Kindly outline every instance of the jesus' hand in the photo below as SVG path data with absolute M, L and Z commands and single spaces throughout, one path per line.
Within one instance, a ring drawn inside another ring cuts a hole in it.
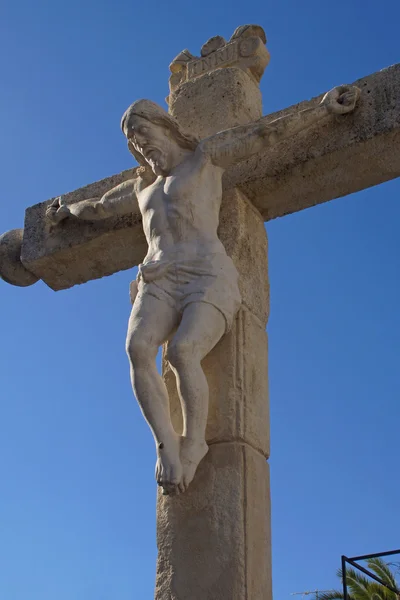
M 46 217 L 52 225 L 56 225 L 70 215 L 69 209 L 67 205 L 63 203 L 62 197 L 60 196 L 54 200 L 46 210 Z
M 329 113 L 336 114 L 345 114 L 353 111 L 354 110 L 358 99 L 360 95 L 360 90 L 355 86 L 343 85 L 334 88 L 326 94 L 321 101 L 321 105 L 325 106 Z

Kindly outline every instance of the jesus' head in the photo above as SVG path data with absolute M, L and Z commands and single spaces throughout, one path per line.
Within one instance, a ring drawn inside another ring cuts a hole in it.
M 121 128 L 128 141 L 129 149 L 141 166 L 150 166 L 156 175 L 166 176 L 170 173 L 183 151 L 192 153 L 196 148 L 199 142 L 196 138 L 183 132 L 176 120 L 158 105 L 149 100 L 138 100 L 130 106 L 124 114 L 121 121 Z

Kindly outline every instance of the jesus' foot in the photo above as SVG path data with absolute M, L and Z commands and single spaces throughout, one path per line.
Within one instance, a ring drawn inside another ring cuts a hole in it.
M 183 469 L 183 476 L 179 488 L 180 492 L 185 492 L 195 475 L 198 465 L 207 453 L 209 448 L 204 439 L 192 439 L 182 436 L 181 439 L 181 445 L 180 456 Z
M 180 457 L 180 438 L 177 434 L 159 443 L 157 453 L 158 458 L 156 466 L 156 478 L 158 485 L 163 488 L 163 493 L 167 495 L 170 494 L 179 493 L 179 489 L 178 486 L 182 479 L 183 472 Z

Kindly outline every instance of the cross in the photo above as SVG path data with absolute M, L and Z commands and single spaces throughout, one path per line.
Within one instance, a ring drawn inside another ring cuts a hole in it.
M 242 304 L 232 328 L 205 359 L 203 365 L 210 388 L 210 404 L 206 439 L 210 448 L 187 492 L 179 497 L 158 496 L 158 556 L 156 600 L 262 599 L 271 597 L 271 550 L 268 465 L 269 450 L 268 421 L 267 339 L 265 329 L 268 318 L 269 296 L 267 273 L 267 244 L 264 222 L 383 182 L 400 175 L 400 107 L 400 66 L 395 66 L 356 82 L 362 94 L 355 113 L 322 121 L 263 153 L 257 154 L 226 172 L 220 220 L 219 236 L 239 272 Z M 27 286 L 40 278 L 56 291 L 139 264 L 147 251 L 139 213 L 93 222 L 66 221 L 61 228 L 52 228 L 44 216 L 49 201 L 27 209 L 24 231 L 8 232 L 0 241 L 0 274 L 11 283 Z M 228 43 L 218 36 L 204 44 L 200 58 L 183 51 L 171 64 L 169 111 L 185 129 L 202 139 L 218 131 L 257 121 L 262 115 L 258 84 L 268 60 L 264 32 L 257 26 L 238 28 Z M 116 185 L 133 177 L 136 171 L 132 169 L 67 194 L 64 199 L 67 204 L 101 196 Z M 181 427 L 181 413 L 175 383 L 168 361 L 164 359 L 163 370 L 171 405 L 171 413 L 177 432 Z M 263 118 L 265 123 L 318 105 L 320 97 Z

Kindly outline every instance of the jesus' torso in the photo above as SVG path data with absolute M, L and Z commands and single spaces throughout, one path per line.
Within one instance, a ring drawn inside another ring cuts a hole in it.
M 142 216 L 144 233 L 148 244 L 148 251 L 144 263 L 163 260 L 189 260 L 216 253 L 225 253 L 225 250 L 217 235 L 222 194 L 222 169 L 213 165 L 201 152 L 194 152 L 181 163 L 166 177 L 159 176 L 154 183 L 143 189 L 137 195 L 139 206 Z

